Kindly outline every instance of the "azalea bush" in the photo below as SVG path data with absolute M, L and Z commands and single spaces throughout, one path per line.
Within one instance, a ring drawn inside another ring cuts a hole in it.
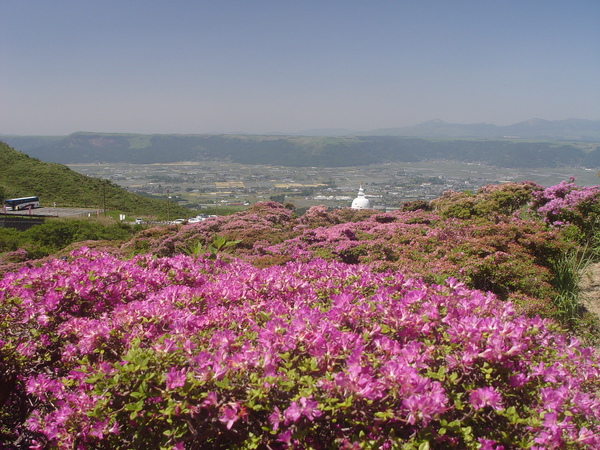
M 557 315 L 551 299 L 557 295 L 552 284 L 551 263 L 565 251 L 571 243 L 565 241 L 558 230 L 549 229 L 546 223 L 505 216 L 505 220 L 462 220 L 454 218 L 444 218 L 435 212 L 421 210 L 381 213 L 372 211 L 332 210 L 319 206 L 310 208 L 304 216 L 295 219 L 290 211 L 272 202 L 258 204 L 245 212 L 200 223 L 164 229 L 150 229 L 143 231 L 123 247 L 123 252 L 150 253 L 160 256 L 173 256 L 179 254 L 199 254 L 208 249 L 216 236 L 238 243 L 227 251 L 259 267 L 264 267 L 298 260 L 305 261 L 320 258 L 354 264 L 366 264 L 375 270 L 396 270 L 410 277 L 421 277 L 430 282 L 439 282 L 452 275 L 471 287 L 493 292 L 502 298 L 515 300 L 525 311 L 529 310 L 551 317 Z M 532 297 L 541 301 L 532 303 Z M 511 203 L 520 204 L 521 200 Z
M 575 184 L 573 177 L 554 186 L 535 192 L 535 199 L 532 203 L 532 209 L 547 222 L 555 226 L 563 226 L 571 224 L 577 227 L 582 234 L 582 237 L 588 239 L 597 233 L 600 217 L 600 186 L 582 187 Z
M 506 448 L 600 448 L 600 361 L 595 353 L 561 331 L 551 317 L 588 338 L 595 325 L 589 313 L 582 319 L 576 290 L 581 272 L 571 261 L 586 253 L 577 244 L 595 241 L 598 189 L 576 187 L 572 179 L 547 190 L 532 183 L 492 185 L 473 193 L 447 193 L 435 202 L 412 202 L 394 213 L 311 207 L 302 217 L 274 202 L 259 203 L 243 212 L 198 223 L 145 229 L 124 245 L 89 242 L 36 262 L 23 248 L 0 256 L 0 261 L 0 356 L 0 448 L 272 448 Z
M 356 211 L 348 208 L 332 210 L 322 206 L 313 207 L 300 217 L 276 202 L 257 203 L 247 210 L 233 215 L 213 218 L 204 222 L 179 226 L 159 227 L 143 230 L 120 248 L 124 257 L 148 253 L 158 256 L 173 256 L 179 254 L 209 254 L 215 237 L 236 243 L 235 247 L 229 247 L 226 252 L 250 262 L 257 267 L 284 264 L 289 261 L 309 261 L 317 257 L 354 264 L 366 264 L 374 270 L 397 270 L 407 276 L 423 278 L 426 282 L 440 282 L 451 275 L 472 288 L 493 292 L 502 299 L 510 299 L 522 311 L 563 320 L 559 298 L 564 289 L 555 282 L 554 269 L 565 253 L 581 241 L 581 233 L 575 225 L 563 227 L 542 219 L 550 192 L 564 192 L 563 188 L 545 189 L 530 182 L 485 186 L 474 194 L 449 192 L 431 203 L 412 202 L 397 212 L 383 213 L 370 210 Z M 19 263 L 9 262 L 0 269 L 13 270 Z M 581 213 L 582 227 L 594 228 Z M 573 208 L 584 207 L 574 200 L 568 200 Z
M 551 300 L 556 295 L 549 266 L 554 259 L 559 257 L 568 247 L 557 230 L 550 230 L 543 223 L 514 219 L 498 223 L 487 221 L 464 221 L 456 219 L 443 219 L 434 213 L 421 211 L 409 212 L 398 212 L 373 214 L 364 220 L 314 228 L 297 228 L 297 236 L 271 246 L 259 241 L 250 260 L 256 263 L 276 256 L 283 260 L 298 261 L 309 261 L 315 257 L 369 265 L 373 270 L 395 270 L 412 277 L 421 277 L 430 282 L 440 282 L 449 276 L 455 277 L 471 287 L 493 292 L 504 299 L 513 299 L 525 310 L 552 316 L 557 315 Z M 526 300 L 534 297 L 542 300 L 543 308 L 539 308 L 540 304 Z
M 538 192 L 543 191 L 543 187 L 532 182 L 526 181 L 519 183 L 508 183 L 496 185 L 488 185 L 481 188 L 475 193 L 448 191 L 438 198 L 431 202 L 433 208 L 441 215 L 446 218 L 450 217 L 464 219 L 475 217 L 483 217 L 489 219 L 497 219 L 502 216 L 509 216 L 523 209 L 534 200 L 535 196 Z
M 30 448 L 415 448 L 598 448 L 600 444 L 600 362 L 591 350 L 558 332 L 550 321 L 518 315 L 510 302 L 499 301 L 493 294 L 472 290 L 452 277 L 440 284 L 430 284 L 389 271 L 376 272 L 364 265 L 317 259 L 260 269 L 240 260 L 207 259 L 182 255 L 166 258 L 139 256 L 126 260 L 84 248 L 72 253 L 68 260 L 53 260 L 38 268 L 25 268 L 6 275 L 0 283 L 0 350 L 1 386 L 10 386 L 9 395 L 0 396 L 3 442 Z
M 241 212 L 228 216 L 218 216 L 199 223 L 180 226 L 161 227 L 151 228 L 141 232 L 123 246 L 123 250 L 132 254 L 152 253 L 159 256 L 169 256 L 189 252 L 193 246 L 207 246 L 215 239 L 215 234 L 232 241 L 240 241 L 238 247 L 241 251 L 252 248 L 256 241 L 263 240 L 273 243 L 280 242 L 287 237 L 295 220 L 293 212 L 279 204 L 272 202 L 260 202 Z
M 470 287 L 495 293 L 499 298 L 511 300 L 520 311 L 555 318 L 572 327 L 580 322 L 581 314 L 590 315 L 578 307 L 579 300 L 575 292 L 566 294 L 554 273 L 566 254 L 583 241 L 584 229 L 590 236 L 595 236 L 594 188 L 578 188 L 571 180 L 547 189 L 530 182 L 486 186 L 474 193 L 447 193 L 433 202 L 412 202 L 397 211 L 386 213 L 369 210 L 356 211 L 349 208 L 332 210 L 322 206 L 313 207 L 300 217 L 276 202 L 257 203 L 245 211 L 229 216 L 216 217 L 200 223 L 151 228 L 140 232 L 118 249 L 123 257 L 149 253 L 159 257 L 174 256 L 179 254 L 210 255 L 216 248 L 213 244 L 217 238 L 236 244 L 225 249 L 227 253 L 261 267 L 284 264 L 290 261 L 309 261 L 315 258 L 340 261 L 350 264 L 364 264 L 377 271 L 396 270 L 406 276 L 423 278 L 426 282 L 439 283 L 451 275 Z M 13 270 L 27 263 L 11 253 L 0 257 L 0 272 Z M 570 215 L 571 223 L 567 226 L 547 215 L 551 205 L 556 205 L 556 214 Z M 563 299 L 568 297 L 576 315 L 565 321 Z M 591 329 L 585 336 L 592 337 L 596 333 Z M 585 323 L 593 324 L 596 319 L 590 317 Z M 582 274 L 573 272 L 575 279 Z

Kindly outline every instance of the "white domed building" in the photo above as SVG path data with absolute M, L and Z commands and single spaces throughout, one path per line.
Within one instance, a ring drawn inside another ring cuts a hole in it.
M 365 198 L 364 191 L 361 184 L 359 190 L 358 195 L 353 201 L 351 207 L 352 209 L 356 209 L 360 210 L 365 209 L 370 209 L 371 207 L 369 199 Z

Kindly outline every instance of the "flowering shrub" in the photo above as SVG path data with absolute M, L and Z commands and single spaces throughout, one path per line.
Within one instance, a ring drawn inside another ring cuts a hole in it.
M 357 211 L 349 209 L 329 210 L 323 206 L 310 208 L 304 216 L 297 217 L 289 210 L 274 202 L 257 203 L 247 210 L 233 215 L 214 218 L 201 223 L 144 230 L 119 249 L 124 257 L 148 253 L 161 257 L 183 254 L 207 255 L 216 236 L 237 244 L 226 251 L 259 267 L 283 264 L 289 261 L 309 261 L 317 257 L 354 264 L 365 264 L 374 270 L 396 270 L 407 276 L 423 278 L 426 282 L 440 282 L 451 275 L 470 287 L 493 292 L 502 299 L 511 299 L 520 310 L 549 317 L 561 318 L 554 301 L 558 296 L 552 271 L 556 261 L 573 242 L 564 242 L 565 229 L 553 228 L 529 214 L 516 214 L 540 192 L 550 192 L 530 182 L 485 186 L 475 194 L 448 193 L 429 205 L 412 203 L 403 211 L 384 213 L 368 210 Z M 13 269 L 26 263 L 12 262 L 4 264 L 0 260 L 0 271 Z M 580 214 L 583 225 L 591 227 L 588 216 Z M 531 205 L 544 211 L 539 199 Z
M 476 193 L 447 191 L 440 197 L 432 201 L 432 205 L 439 214 L 446 218 L 451 217 L 463 219 L 474 217 L 496 218 L 500 216 L 509 216 L 528 205 L 534 199 L 534 195 L 544 188 L 532 182 L 526 181 L 521 183 L 508 183 L 496 185 L 488 185 L 481 188 Z
M 293 212 L 274 202 L 261 202 L 253 205 L 246 210 L 229 216 L 219 216 L 199 223 L 177 226 L 152 228 L 141 232 L 134 238 L 124 245 L 123 250 L 137 254 L 141 254 L 150 252 L 159 256 L 170 256 L 186 252 L 194 243 L 206 247 L 213 241 L 215 234 L 230 240 L 240 241 L 238 247 L 242 252 L 252 247 L 255 241 L 266 239 L 273 243 L 283 241 L 293 224 Z
M 12 251 L 7 252 L 1 255 L 0 256 L 0 265 L 23 262 L 29 260 L 29 253 L 26 249 L 20 248 L 19 249 Z
M 451 275 L 471 287 L 493 292 L 501 298 L 513 300 L 520 310 L 550 317 L 559 317 L 552 300 L 558 295 L 552 284 L 552 263 L 568 248 L 557 229 L 549 230 L 546 224 L 538 220 L 516 218 L 511 215 L 533 197 L 538 188 L 531 183 L 509 184 L 481 188 L 476 195 L 450 193 L 433 202 L 437 212 L 426 211 L 425 205 L 411 204 L 409 210 L 384 213 L 369 210 L 357 211 L 349 209 L 328 210 L 324 207 L 314 207 L 298 218 L 289 210 L 274 202 L 259 203 L 240 213 L 211 219 L 201 223 L 144 230 L 120 248 L 121 254 L 125 257 L 137 254 L 151 253 L 160 257 L 188 254 L 201 255 L 208 252 L 216 235 L 237 244 L 226 252 L 260 267 L 265 267 L 297 260 L 308 261 L 317 257 L 355 264 L 366 264 L 375 270 L 396 270 L 408 276 L 424 278 L 427 282 L 440 282 Z M 464 197 L 469 201 L 469 219 L 457 219 L 451 216 L 461 216 Z M 0 266 L 0 270 L 14 270 L 22 263 L 11 263 Z
M 29 253 L 26 249 L 20 248 L 16 250 L 4 253 L 2 256 L 2 262 L 10 263 L 13 262 L 21 262 L 25 261 L 29 259 Z
M 568 180 L 564 181 L 559 184 L 537 192 L 534 195 L 535 199 L 532 203 L 531 207 L 548 223 L 558 226 L 568 224 L 576 225 L 584 234 L 589 235 L 594 232 L 600 216 L 600 207 L 597 202 L 600 198 L 600 186 L 586 187 L 581 187 L 576 185 L 573 177 Z
M 207 249 L 216 234 L 230 240 L 241 241 L 230 253 L 260 267 L 300 260 L 309 261 L 315 258 L 333 259 L 352 264 L 366 264 L 376 270 L 396 270 L 411 277 L 421 277 L 430 282 L 439 282 L 451 275 L 473 287 L 493 292 L 502 298 L 515 300 L 521 309 L 548 316 L 556 316 L 551 300 L 556 293 L 551 285 L 550 262 L 565 250 L 565 246 L 556 230 L 548 230 L 544 223 L 515 219 L 500 221 L 443 219 L 435 213 L 420 210 L 403 212 L 377 213 L 373 211 L 329 210 L 323 207 L 313 207 L 302 217 L 295 220 L 287 209 L 275 204 L 260 204 L 261 212 L 251 211 L 167 230 L 151 229 L 141 233 L 123 247 L 124 251 L 135 249 L 161 256 L 171 256 L 181 253 L 195 253 L 192 249 Z M 537 297 L 541 301 L 531 304 L 531 297 Z
M 542 310 L 537 303 L 532 312 L 549 316 L 555 315 L 551 301 L 555 293 L 551 285 L 551 274 L 548 269 L 549 261 L 561 254 L 566 247 L 555 230 L 547 230 L 545 224 L 515 219 L 510 221 L 495 223 L 487 221 L 465 221 L 454 219 L 443 220 L 435 214 L 421 211 L 411 212 L 399 212 L 373 214 L 365 220 L 353 223 L 342 223 L 325 227 L 303 229 L 301 233 L 274 246 L 260 245 L 260 251 L 254 251 L 254 257 L 262 261 L 265 255 L 276 256 L 285 260 L 310 261 L 316 257 L 339 260 L 343 262 L 366 264 L 377 270 L 395 270 L 412 277 L 421 277 L 430 282 L 439 282 L 451 275 L 475 288 L 492 291 L 504 299 L 514 298 L 525 311 L 530 310 L 530 301 L 519 301 L 533 296 L 544 300 Z
M 592 351 L 554 331 L 550 321 L 517 315 L 509 302 L 501 302 L 493 295 L 471 290 L 451 277 L 443 285 L 429 284 L 391 272 L 376 273 L 366 266 L 318 259 L 259 269 L 241 261 L 206 260 L 181 255 L 169 258 L 136 257 L 127 261 L 83 248 L 71 255 L 71 261 L 53 260 L 38 268 L 24 268 L 0 280 L 1 323 L 0 360 L 3 386 L 11 385 L 11 395 L 1 401 L 5 438 L 36 448 L 401 448 L 598 448 L 600 444 L 600 362 Z M 351 235 L 340 228 L 334 236 Z

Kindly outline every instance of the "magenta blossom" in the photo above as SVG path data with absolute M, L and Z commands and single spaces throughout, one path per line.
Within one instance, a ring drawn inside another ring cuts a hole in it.
M 489 406 L 496 410 L 499 410 L 503 408 L 502 396 L 492 387 L 482 387 L 475 390 L 471 392 L 469 399 L 472 406 L 477 410 L 482 408 L 486 406 Z
M 184 386 L 186 379 L 186 374 L 185 369 L 179 369 L 171 368 L 165 376 L 166 382 L 166 386 L 167 390 L 173 390 L 179 387 Z
M 321 411 L 317 409 L 318 404 L 319 403 L 315 401 L 310 398 L 302 397 L 299 399 L 299 403 L 294 400 L 289 407 L 284 411 L 284 416 L 287 424 L 297 421 L 303 415 L 310 420 L 315 420 L 313 419 L 322 415 Z
M 222 415 L 219 417 L 219 421 L 225 423 L 228 430 L 232 428 L 233 424 L 238 420 L 239 416 L 238 414 L 239 410 L 239 405 L 236 403 L 232 403 L 225 406 L 222 411 Z
M 69 265 L 57 261 L 6 275 L 0 282 L 3 351 L 10 369 L 20 373 L 16 385 L 28 414 L 20 429 L 31 436 L 23 446 L 35 449 L 38 434 L 45 448 L 142 448 L 152 442 L 156 448 L 191 447 L 213 448 L 292 447 L 357 448 L 367 440 L 372 448 L 418 447 L 429 435 L 431 448 L 533 448 L 600 448 L 600 364 L 594 351 L 558 332 L 548 320 L 519 315 L 511 304 L 452 279 L 440 286 L 394 271 L 378 272 L 367 266 L 315 259 L 259 269 L 240 260 L 221 261 L 181 256 L 169 258 L 136 257 L 125 261 L 92 252 L 73 255 Z M 465 435 L 451 430 L 458 418 Z M 340 227 L 334 238 L 351 238 Z M 488 370 L 493 387 L 480 375 Z M 390 225 L 387 216 L 373 227 Z M 5 402 L 8 412 L 16 404 Z M 49 320 L 37 321 L 43 313 Z

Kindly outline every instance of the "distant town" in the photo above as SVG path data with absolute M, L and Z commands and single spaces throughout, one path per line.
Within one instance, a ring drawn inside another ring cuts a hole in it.
M 406 201 L 417 200 L 432 200 L 448 190 L 461 191 L 475 191 L 484 185 L 529 180 L 545 186 L 554 185 L 574 175 L 579 185 L 596 185 L 600 180 L 594 170 L 581 168 L 521 169 L 498 168 L 477 163 L 463 163 L 451 161 L 422 161 L 414 163 L 392 163 L 353 167 L 335 168 L 313 167 L 304 168 L 203 161 L 162 164 L 125 164 L 121 163 L 69 164 L 70 168 L 82 174 L 107 179 L 132 192 L 168 199 L 192 210 L 215 209 L 236 207 L 243 208 L 258 201 L 274 200 L 283 203 L 291 203 L 297 208 L 301 209 L 316 205 L 324 205 L 330 207 L 348 207 L 356 196 L 361 184 L 373 208 L 383 210 L 396 208 Z

